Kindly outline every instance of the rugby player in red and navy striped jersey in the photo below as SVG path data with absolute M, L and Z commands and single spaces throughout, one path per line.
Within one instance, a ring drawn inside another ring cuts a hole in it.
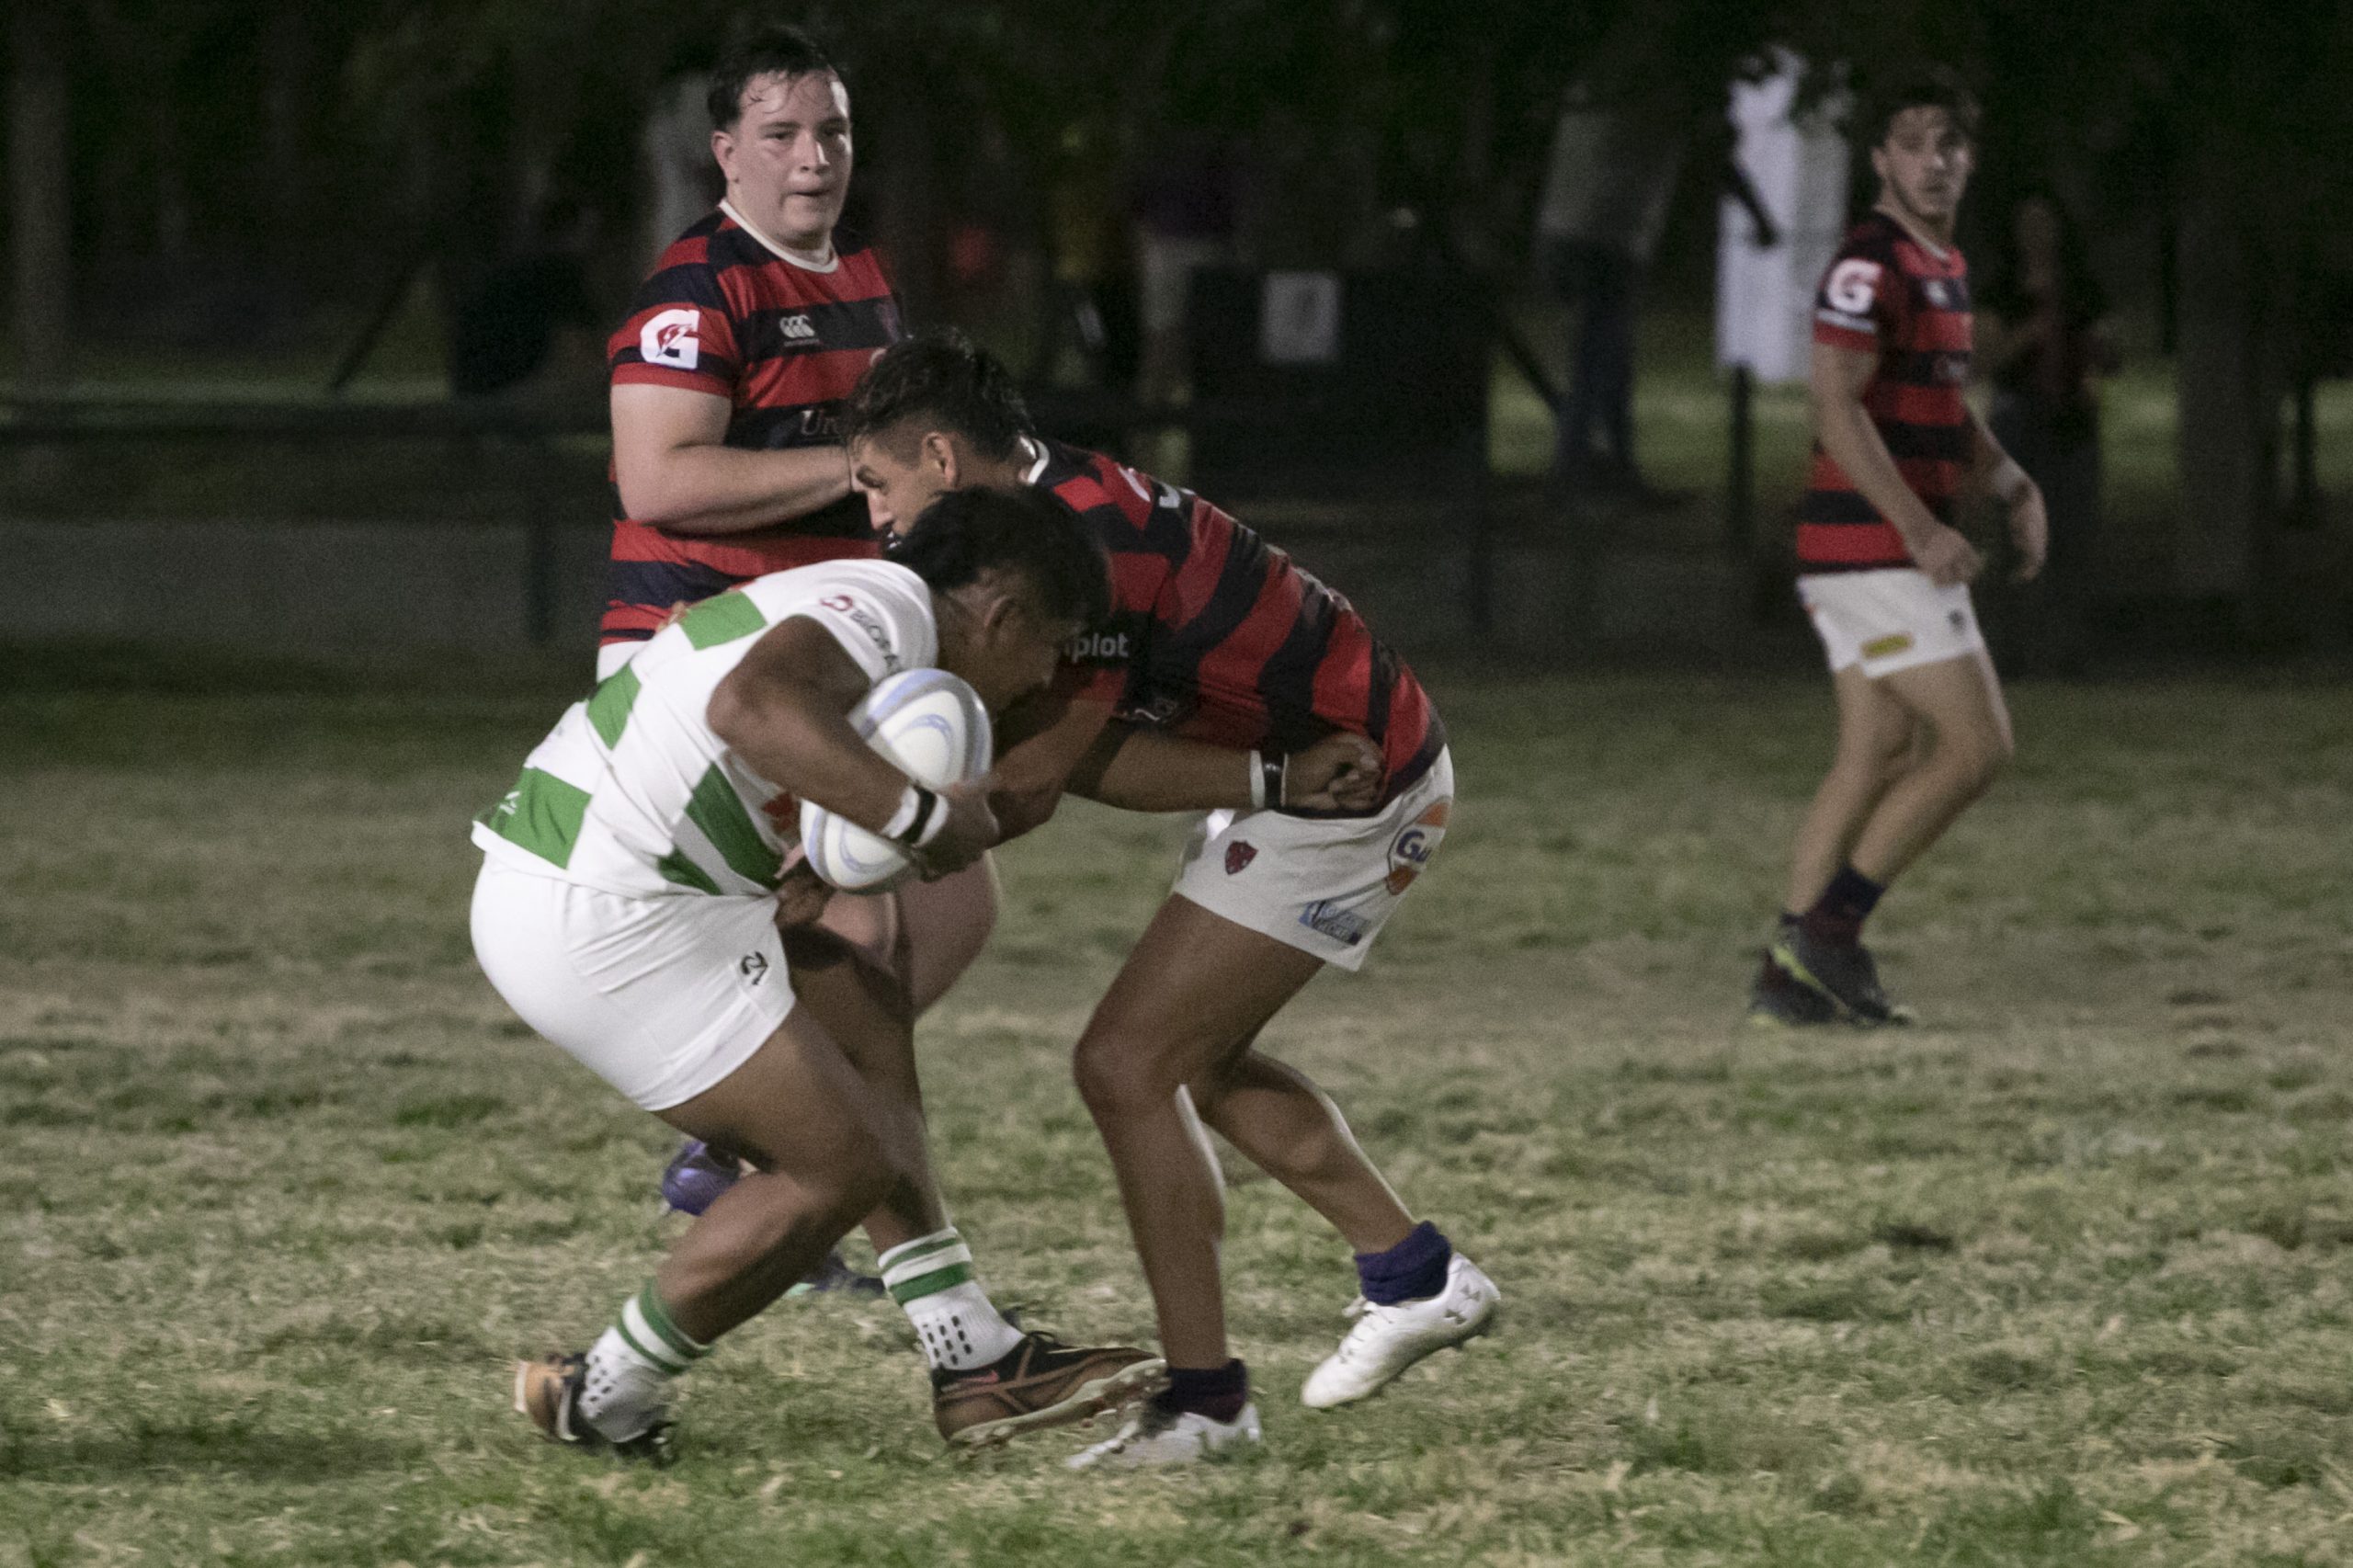
M 1975 102 L 1952 77 L 1936 71 L 1882 96 L 1867 122 L 1880 199 L 1830 263 L 1816 301 L 1811 376 L 1816 436 L 1811 480 L 1797 514 L 1798 588 L 1827 651 L 1840 718 L 1836 753 L 1797 836 L 1779 928 L 1751 992 L 1751 1016 L 1768 1023 L 1897 1022 L 1907 1015 L 1888 999 L 1859 934 L 1885 888 L 1988 787 L 2012 753 L 2010 721 L 1967 594 L 1981 559 L 1953 524 L 1957 501 L 1973 485 L 1988 489 L 2007 507 L 2022 580 L 2040 571 L 2048 534 L 2040 494 L 1963 401 L 1972 339 L 1966 265 L 1953 241 L 1954 219 L 1974 162 Z
M 1113 616 L 1077 643 L 1053 704 L 1002 732 L 991 800 L 1008 833 L 1042 822 L 1064 788 L 1124 810 L 1203 812 L 1173 888 L 1076 1044 L 1075 1075 L 1108 1147 L 1154 1302 L 1171 1386 L 1118 1434 L 1073 1463 L 1165 1463 L 1258 1436 L 1244 1364 L 1230 1356 L 1219 1271 L 1220 1179 L 1189 1108 L 1332 1222 L 1354 1250 L 1367 1311 L 1302 1392 L 1319 1408 L 1368 1397 L 1422 1357 L 1483 1331 L 1495 1311 L 1495 1288 L 1427 1221 L 1416 1222 L 1362 1153 L 1332 1102 L 1302 1075 L 1256 1048 L 1261 1029 L 1327 963 L 1353 971 L 1444 836 L 1454 787 L 1442 723 L 1413 673 L 1340 597 L 1212 504 L 1103 456 L 1038 438 L 1005 368 L 959 336 L 912 338 L 880 356 L 845 412 L 855 477 L 880 528 L 903 529 L 944 491 L 1024 483 L 1046 488 L 1094 524 L 1112 561 Z
M 692 603 L 753 576 L 833 558 L 876 552 L 860 502 L 851 494 L 837 412 L 872 355 L 904 335 L 898 306 L 875 251 L 836 229 L 854 161 L 847 92 L 824 53 L 794 28 L 754 33 L 720 62 L 710 93 L 713 153 L 727 179 L 723 202 L 667 247 L 608 345 L 616 520 L 598 675 L 609 675 L 683 602 Z

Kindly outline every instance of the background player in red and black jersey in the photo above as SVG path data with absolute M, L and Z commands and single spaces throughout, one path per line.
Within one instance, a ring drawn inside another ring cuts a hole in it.
M 1333 1103 L 1302 1074 L 1256 1049 L 1261 1029 L 1326 963 L 1353 970 L 1442 838 L 1451 806 L 1452 771 L 1441 722 L 1416 678 L 1340 597 L 1210 502 L 1102 456 L 1039 438 L 1004 367 L 961 338 L 943 335 L 904 342 L 877 358 L 845 415 L 856 477 L 880 528 L 904 528 L 939 493 L 974 485 L 1038 484 L 1095 523 L 1112 561 L 1113 618 L 1077 644 L 1054 703 L 1005 732 L 992 783 L 1001 823 L 1017 830 L 1042 822 L 1063 787 L 1122 810 L 1203 812 L 1172 893 L 1144 932 L 1075 1047 L 1074 1073 L 1110 1155 L 1156 1310 L 1172 1386 L 1116 1437 L 1079 1456 L 1076 1464 L 1170 1462 L 1258 1434 L 1245 1367 L 1229 1353 L 1219 1271 L 1222 1183 L 1196 1114 L 1330 1221 L 1355 1251 L 1367 1309 L 1339 1349 L 1310 1376 L 1302 1399 L 1318 1408 L 1368 1397 L 1423 1356 L 1481 1332 L 1495 1311 L 1495 1288 L 1428 1222 L 1416 1222 L 1359 1149 Z
M 853 170 L 848 91 L 821 48 L 798 30 L 779 27 L 750 34 L 719 62 L 710 94 L 712 152 L 726 178 L 723 202 L 667 247 L 609 344 L 615 530 L 598 674 L 608 675 L 683 602 L 694 602 L 752 576 L 875 550 L 837 433 L 837 411 L 872 355 L 904 335 L 899 308 L 874 251 L 836 228 Z
M 1752 1013 L 1768 1021 L 1887 1023 L 1905 1016 L 1887 998 L 1859 933 L 1881 893 L 1991 783 L 2012 754 L 2011 723 L 1967 593 L 1982 560 L 1953 523 L 1955 503 L 1972 488 L 1987 489 L 2007 507 L 2022 579 L 2040 571 L 2048 530 L 2040 493 L 1962 400 L 1972 342 L 1967 269 L 1953 242 L 1954 220 L 1974 164 L 1975 102 L 1951 76 L 1933 72 L 1882 97 L 1867 123 L 1880 198 L 1830 265 L 1817 300 L 1811 377 L 1816 442 L 1811 483 L 1798 512 L 1799 588 L 1828 653 L 1840 718 L 1836 754 L 1797 837 L 1779 929 L 1752 993 Z

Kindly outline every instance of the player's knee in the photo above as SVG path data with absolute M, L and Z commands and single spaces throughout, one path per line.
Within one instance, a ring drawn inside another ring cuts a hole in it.
M 1987 790 L 2009 764 L 2015 749 L 2009 734 L 1996 728 L 1973 728 L 1946 736 L 1939 749 L 1941 762 L 1961 790 L 1972 797 Z
M 1141 1042 L 1120 1032 L 1090 1029 L 1080 1040 L 1073 1055 L 1074 1077 L 1083 1101 L 1098 1120 L 1125 1118 L 1169 1102 L 1181 1081 L 1180 1076 L 1163 1070 L 1155 1054 L 1142 1048 Z

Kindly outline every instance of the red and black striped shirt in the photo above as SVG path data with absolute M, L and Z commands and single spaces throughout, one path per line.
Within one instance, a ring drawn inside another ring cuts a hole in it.
M 1447 743 L 1442 722 L 1408 665 L 1372 634 L 1347 599 L 1293 563 L 1288 554 L 1199 497 L 1092 452 L 1040 440 L 1041 460 L 1028 477 L 1096 524 L 1112 562 L 1113 608 L 1110 622 L 1083 637 L 1072 658 L 1090 673 L 1082 694 L 1113 703 L 1120 719 L 1232 748 L 1295 751 L 1335 731 L 1360 733 L 1381 747 L 1385 759 L 1384 803 L 1423 778 Z
M 789 261 L 722 207 L 692 226 L 665 252 L 608 347 L 610 383 L 667 386 L 727 398 L 732 409 L 725 446 L 768 450 L 838 443 L 838 410 L 876 353 L 904 336 L 898 305 L 875 252 L 837 230 L 835 267 L 823 272 Z M 674 602 L 698 602 L 743 580 L 822 560 L 878 553 L 863 497 L 852 494 L 818 511 L 756 530 L 710 537 L 674 533 L 629 518 L 613 487 L 614 535 L 602 642 L 642 641 L 661 626 Z
M 1964 395 L 1972 344 L 1971 303 L 1966 264 L 1958 248 L 1933 251 L 1885 213 L 1872 212 L 1851 230 L 1826 272 L 1815 302 L 1813 341 L 1878 357 L 1861 400 L 1905 483 L 1938 519 L 1949 523 L 1973 451 Z M 1799 504 L 1796 548 L 1800 572 L 1811 574 L 1907 567 L 1914 563 L 1898 533 L 1816 441 L 1807 491 Z

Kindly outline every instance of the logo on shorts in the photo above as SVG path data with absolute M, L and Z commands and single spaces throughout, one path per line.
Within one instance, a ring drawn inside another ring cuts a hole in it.
M 1349 946 L 1354 946 L 1362 940 L 1370 927 L 1370 922 L 1362 915 L 1336 905 L 1333 901 L 1324 900 L 1303 906 L 1300 917 L 1300 924 Z
M 1389 870 L 1384 880 L 1384 887 L 1392 896 L 1401 895 L 1416 879 L 1443 837 L 1450 814 L 1450 801 L 1441 801 L 1430 806 L 1393 838 L 1388 851 Z
M 1949 622 L 1951 630 L 1957 633 L 1966 632 L 1968 626 L 1968 617 L 1965 611 L 1956 608 L 1949 612 Z
M 745 977 L 748 984 L 756 986 L 763 983 L 769 968 L 769 962 L 762 953 L 756 951 L 745 955 L 739 962 L 739 971 Z
M 1897 633 L 1875 639 L 1862 644 L 1860 652 L 1865 658 L 1884 658 L 1905 652 L 1915 644 L 1910 633 Z
M 1247 842 L 1236 840 L 1227 846 L 1224 859 L 1225 873 L 1230 876 L 1236 875 L 1244 869 L 1256 858 L 1257 849 Z

